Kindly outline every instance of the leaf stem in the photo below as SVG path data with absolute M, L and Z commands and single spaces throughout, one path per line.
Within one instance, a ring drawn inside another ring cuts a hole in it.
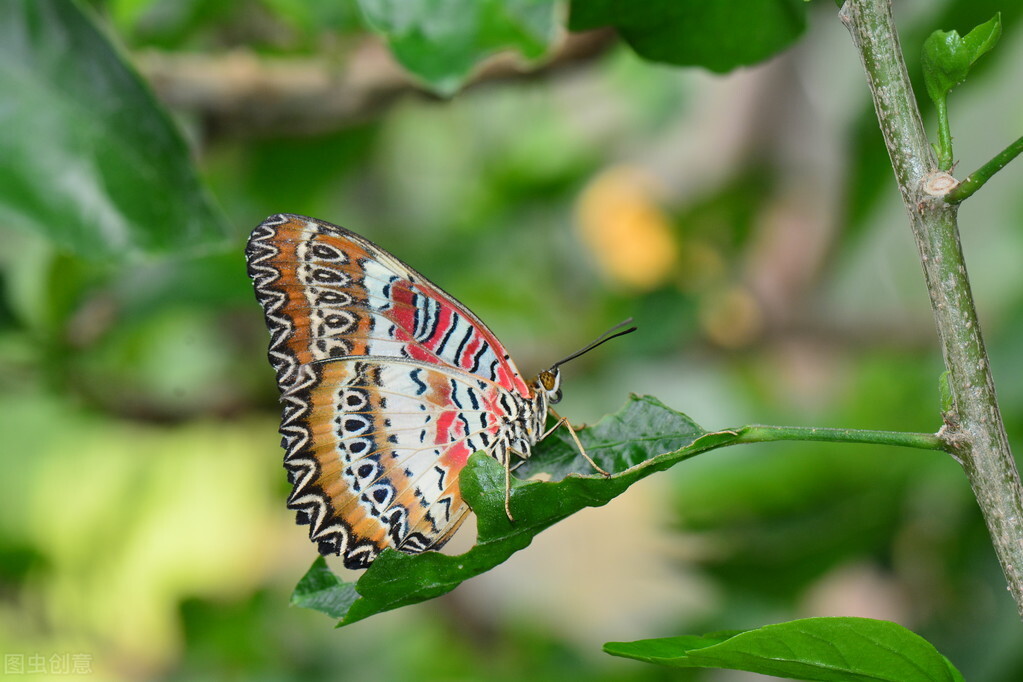
M 953 167 L 953 160 L 952 137 L 950 130 L 950 125 L 948 117 L 947 102 L 947 98 L 944 96 L 935 102 L 938 128 L 938 133 L 939 141 L 936 149 L 938 156 L 938 165 L 941 170 L 948 171 Z
M 965 178 L 959 185 L 944 196 L 945 201 L 951 204 L 957 204 L 971 196 L 985 184 L 989 179 L 1023 151 L 1023 136 L 1021 136 L 988 162 Z
M 921 449 L 948 451 L 950 445 L 938 434 L 834 428 L 780 426 L 754 424 L 732 430 L 738 435 L 734 443 L 754 443 L 776 441 L 807 441 L 830 442 L 861 443 L 900 446 Z
M 891 10 L 891 0 L 847 0 L 839 14 L 859 52 L 881 128 L 918 249 L 948 376 L 951 404 L 944 414 L 945 426 L 939 432 L 964 470 L 983 515 L 1010 591 L 1023 618 L 1023 487 L 1006 436 L 961 249 L 956 215 L 958 206 L 924 192 L 925 181 L 935 173 L 937 162 L 928 141 L 908 76 Z

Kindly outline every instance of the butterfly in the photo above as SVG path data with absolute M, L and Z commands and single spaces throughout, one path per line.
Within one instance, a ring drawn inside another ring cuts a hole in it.
M 530 455 L 531 447 L 554 429 L 545 429 L 551 406 L 561 400 L 559 365 L 605 341 L 635 329 L 612 333 L 630 321 L 623 322 L 580 351 L 552 365 L 527 384 L 497 337 L 465 306 L 397 258 L 365 238 L 325 221 L 292 214 L 272 215 L 253 230 L 245 250 L 248 271 L 270 332 L 269 359 L 275 373 L 284 409 L 280 428 L 285 466 L 293 488 L 287 503 L 323 555 L 340 555 L 347 568 L 366 568 L 387 546 L 409 554 L 442 547 L 470 513 L 458 487 L 459 474 L 471 453 L 483 450 L 506 468 L 506 513 L 511 469 Z M 578 447 L 597 470 L 607 474 L 588 458 L 572 427 L 568 428 Z

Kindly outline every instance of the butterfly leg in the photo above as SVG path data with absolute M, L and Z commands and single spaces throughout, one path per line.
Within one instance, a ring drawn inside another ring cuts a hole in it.
M 575 430 L 567 420 L 567 418 L 561 417 L 551 408 L 548 409 L 549 413 L 559 420 L 557 424 L 544 435 L 544 437 L 560 426 L 564 425 L 567 429 L 580 453 L 594 469 L 606 477 L 612 476 L 611 474 L 602 468 L 588 455 L 579 438 Z
M 560 417 L 556 424 L 544 432 L 537 440 L 538 442 L 543 440 L 560 427 L 568 423 L 566 417 Z
M 514 518 L 511 513 L 510 509 L 511 467 L 511 457 L 513 454 L 521 458 L 524 456 L 517 451 L 509 447 L 506 451 L 504 460 L 505 470 L 505 509 L 508 520 L 514 523 Z

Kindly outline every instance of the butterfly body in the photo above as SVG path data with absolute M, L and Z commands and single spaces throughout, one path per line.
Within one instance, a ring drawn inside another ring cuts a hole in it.
M 457 477 L 471 453 L 483 450 L 510 469 L 513 457 L 524 458 L 543 435 L 550 404 L 561 398 L 556 366 L 527 384 L 494 334 L 468 309 L 401 261 L 354 232 L 312 218 L 285 214 L 269 217 L 254 230 L 245 249 L 248 267 L 271 334 L 269 359 L 276 372 L 284 408 L 281 426 L 286 468 L 294 488 L 288 502 L 323 554 L 340 554 L 349 568 L 367 567 L 386 546 L 410 553 L 439 548 L 453 535 L 469 511 L 460 494 Z

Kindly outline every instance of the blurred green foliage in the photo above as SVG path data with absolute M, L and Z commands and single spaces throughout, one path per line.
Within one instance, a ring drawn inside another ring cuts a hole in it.
M 893 618 L 925 636 L 972 680 L 1009 682 L 1023 676 L 1019 623 L 967 485 L 954 462 L 937 454 L 862 446 L 778 443 L 723 450 L 684 463 L 657 486 L 631 492 L 562 531 L 555 527 L 491 575 L 473 579 L 439 600 L 362 622 L 337 633 L 323 616 L 284 605 L 315 552 L 283 503 L 288 489 L 280 463 L 276 388 L 265 358 L 266 332 L 245 275 L 242 248 L 246 232 L 271 212 L 294 211 L 346 225 L 396 253 L 467 304 L 496 330 L 527 375 L 630 314 L 642 330 L 566 366 L 564 413 L 578 423 L 617 409 L 628 392 L 650 393 L 709 428 L 759 422 L 932 431 L 940 425 L 940 364 L 916 258 L 852 49 L 829 4 L 812 3 L 804 42 L 766 67 L 721 78 L 644 63 L 623 46 L 543 78 L 485 84 L 445 102 L 410 96 L 319 135 L 246 135 L 208 123 L 201 109 L 174 111 L 198 160 L 202 183 L 190 181 L 185 149 L 145 156 L 161 191 L 130 196 L 144 233 L 164 236 L 129 259 L 51 239 L 7 210 L 0 228 L 0 654 L 85 654 L 99 679 L 709 679 L 610 658 L 598 651 L 602 642 L 743 627 L 822 613 Z M 102 30 L 121 45 L 106 56 L 247 50 L 263 56 L 353 61 L 367 32 L 354 3 L 111 0 L 94 3 Z M 1016 266 L 1022 213 L 1012 167 L 961 210 L 965 244 L 1011 441 L 1023 437 L 1022 279 Z M 1019 135 L 1011 112 L 1023 106 L 1019 89 L 1017 4 L 952 0 L 906 16 L 902 42 L 910 59 L 935 28 L 967 30 L 1001 10 L 1004 36 L 958 95 L 953 121 L 959 156 L 971 167 Z M 155 121 L 176 136 L 144 88 L 136 98 L 74 102 L 83 134 L 106 107 L 121 108 L 127 124 L 107 128 L 111 155 L 130 147 L 132 120 Z M 59 163 L 27 189 L 49 210 L 82 209 L 66 195 Z M 43 148 L 64 138 L 19 139 L 30 113 L 0 130 L 0 150 Z M 200 252 L 180 249 L 189 219 L 211 226 Z M 5 65 L 1 101 L 25 105 L 11 73 Z M 608 250 L 606 237 L 620 224 L 643 236 Z M 0 194 L 22 202 L 27 196 L 0 171 Z M 67 106 L 72 82 L 39 107 Z M 653 269 L 661 274 L 640 284 L 622 275 Z M 130 164 L 113 164 L 120 182 L 132 182 Z M 578 567 L 570 580 L 557 582 L 563 566 Z
M 555 0 L 407 0 L 401 4 L 382 0 L 356 0 L 367 24 L 385 37 L 396 58 L 407 68 L 440 93 L 450 95 L 456 91 L 479 61 L 502 49 L 514 48 L 528 58 L 537 58 L 543 55 L 555 38 L 558 27 Z
M 700 66 L 721 73 L 768 58 L 793 42 L 805 28 L 806 5 L 804 0 L 740 0 L 727 3 L 708 3 L 697 0 L 665 0 L 640 3 L 633 3 L 626 0 L 577 0 L 571 3 L 569 26 L 574 30 L 585 30 L 603 26 L 613 26 L 636 53 L 649 60 L 684 66 Z
M 71 2 L 16 0 L 0 6 L 0 88 L 7 104 L 0 110 L 0 125 L 9 132 L 0 138 L 0 215 L 4 221 L 31 227 L 45 234 L 65 248 L 90 258 L 124 259 L 168 251 L 198 253 L 211 244 L 222 245 L 225 225 L 197 176 L 184 141 L 163 110 L 90 19 Z

